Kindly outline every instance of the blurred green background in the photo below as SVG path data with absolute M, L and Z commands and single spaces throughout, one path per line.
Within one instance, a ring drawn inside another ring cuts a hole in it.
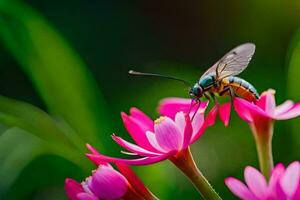
M 122 124 L 119 113 L 135 106 L 141 109 L 155 119 L 158 115 L 156 109 L 159 99 L 172 96 L 187 97 L 187 88 L 176 82 L 151 78 L 130 77 L 126 72 L 130 69 L 174 75 L 195 82 L 204 71 L 234 46 L 246 42 L 256 43 L 256 53 L 246 71 L 240 75 L 253 84 L 260 93 L 269 88 L 276 89 L 277 104 L 287 99 L 300 100 L 299 76 L 300 72 L 300 2 L 296 0 L 284 1 L 280 0 L 224 1 L 124 1 L 116 0 L 62 1 L 30 0 L 26 1 L 0 0 L 0 95 L 0 199 L 66 199 L 63 188 L 65 177 L 73 177 L 79 181 L 90 174 L 92 166 L 84 156 L 85 149 L 84 144 L 88 141 L 105 153 L 118 156 L 120 148 L 111 141 L 110 135 L 114 133 L 129 138 Z M 234 199 L 224 184 L 224 178 L 230 176 L 242 177 L 245 165 L 258 166 L 254 142 L 247 124 L 240 119 L 233 113 L 229 127 L 225 128 L 220 122 L 208 130 L 202 138 L 193 146 L 192 150 L 199 167 L 224 199 Z M 153 165 L 134 168 L 149 188 L 161 199 L 199 199 L 199 196 L 188 180 L 168 161 Z M 286 164 L 300 157 L 299 119 L 276 123 L 273 145 L 275 163 L 282 162 Z

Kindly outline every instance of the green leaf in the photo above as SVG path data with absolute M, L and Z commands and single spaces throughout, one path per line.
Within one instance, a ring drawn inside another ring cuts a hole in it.
M 22 129 L 44 141 L 44 145 L 48 150 L 48 152 L 63 157 L 68 160 L 72 162 L 77 164 L 83 168 L 87 169 L 87 164 L 83 161 L 85 149 L 84 143 L 77 135 L 64 121 L 57 119 L 56 121 L 52 119 L 49 115 L 40 109 L 27 103 L 7 98 L 7 97 L 0 96 L 0 123 L 5 125 L 9 127 L 18 127 Z
M 29 163 L 36 157 L 44 152 L 43 143 L 40 139 L 20 129 L 16 128 L 12 128 L 3 133 L 0 137 L 0 192 L 0 196 L 4 193 L 19 175 L 24 167 Z
M 0 95 L 0 123 L 4 124 L 9 127 L 19 127 L 43 139 L 50 141 L 62 141 L 69 142 L 69 139 L 62 130 L 60 130 L 55 121 L 46 113 L 40 109 L 34 106 L 27 103 L 8 98 Z
M 67 43 L 52 27 L 45 19 L 32 9 L 20 2 L 11 1 L 0 1 L 0 35 L 4 43 L 14 56 L 31 79 L 51 112 L 60 116 L 78 132 L 84 140 L 98 144 L 97 133 L 105 133 L 108 129 L 107 116 L 104 101 L 94 79 L 83 62 Z
M 294 101 L 299 101 L 300 99 L 299 74 L 300 76 L 300 29 L 299 29 L 294 36 L 290 44 L 290 46 L 288 54 L 288 86 L 287 90 L 290 98 L 291 97 Z M 291 141 L 294 145 L 291 147 L 296 148 L 291 152 L 295 152 L 296 156 L 300 156 L 298 149 L 298 148 L 300 144 L 300 138 L 299 131 L 300 127 L 299 125 L 300 119 L 298 118 L 299 119 L 294 119 L 292 122 L 292 132 L 293 140 Z
M 92 167 L 91 163 L 87 159 L 84 155 L 76 150 L 62 143 L 58 143 L 54 145 L 53 143 L 43 140 L 30 133 L 19 128 L 11 128 L 4 132 L 0 137 L 0 198 L 7 190 L 20 174 L 21 174 L 22 170 L 38 156 L 47 155 L 56 155 L 67 160 L 80 167 L 86 171 L 90 171 Z

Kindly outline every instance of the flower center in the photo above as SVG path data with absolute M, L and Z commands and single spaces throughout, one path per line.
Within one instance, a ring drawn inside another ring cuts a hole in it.
M 157 125 L 163 122 L 166 118 L 167 117 L 162 116 L 160 117 L 153 122 Z

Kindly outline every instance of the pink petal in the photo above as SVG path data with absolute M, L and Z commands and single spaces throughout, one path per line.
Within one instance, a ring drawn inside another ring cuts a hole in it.
M 253 118 L 250 111 L 249 110 L 245 105 L 244 107 L 244 103 L 243 100 L 242 102 L 240 98 L 236 97 L 234 100 L 234 107 L 236 112 L 239 116 L 241 118 L 248 123 L 252 123 L 254 119 Z
M 206 127 L 207 126 L 211 126 L 215 124 L 216 117 L 218 113 L 218 107 L 216 104 L 210 111 L 207 116 L 205 120 Z
M 282 192 L 278 190 L 279 188 L 278 189 L 280 178 L 281 178 L 285 171 L 285 167 L 283 166 L 284 165 L 280 163 L 275 166 L 275 167 L 272 171 L 271 176 L 270 178 L 268 187 L 269 193 L 274 199 L 282 199 L 285 197 L 282 197 Z
M 100 199 L 96 196 L 91 194 L 85 193 L 80 193 L 77 195 L 77 199 L 80 200 L 98 200 Z
M 299 200 L 300 198 L 300 188 L 299 186 L 294 194 L 292 199 L 295 200 Z
M 100 154 L 92 145 L 88 144 L 86 144 L 87 149 L 93 154 L 97 154 L 95 155 Z
M 205 120 L 203 113 L 198 113 L 196 114 L 192 123 L 193 130 L 193 134 L 191 138 L 190 144 L 191 144 L 198 140 L 203 134 L 208 126 L 212 124 L 214 119 L 212 118 L 216 118 L 216 114 L 218 113 L 214 111 L 209 113 L 207 118 Z M 215 116 L 213 116 L 214 114 Z
M 280 114 L 275 116 L 275 119 L 280 120 L 284 120 L 294 118 L 299 116 L 300 114 L 300 103 L 295 104 L 294 106 L 284 113 L 282 113 Z
M 182 111 L 186 113 L 189 111 L 191 104 L 191 99 L 181 98 L 177 98 L 173 97 L 175 98 L 166 98 L 162 100 L 161 101 L 158 108 L 158 111 L 160 115 L 167 116 L 173 119 L 175 118 L 176 113 Z
M 87 149 L 93 154 L 96 155 L 100 155 L 100 154 L 94 147 L 89 144 L 86 144 Z M 101 162 L 103 163 L 98 163 L 98 165 L 103 165 L 110 166 L 110 164 L 106 162 Z
M 203 126 L 205 121 L 204 117 L 204 113 L 200 112 L 197 112 L 194 117 L 193 122 L 192 120 L 192 124 L 193 132 L 192 137 L 193 139 L 200 130 Z
M 262 93 L 259 99 L 256 103 L 256 105 L 260 107 L 263 110 L 270 115 L 273 115 L 275 111 L 276 105 L 274 96 L 275 92 L 275 90 L 271 89 L 268 90 Z
M 285 172 L 280 181 L 280 184 L 283 190 L 286 194 L 287 196 L 292 197 L 295 193 L 298 187 L 299 187 L 300 175 L 300 163 L 296 161 L 296 162 L 291 163 L 287 168 Z
M 143 196 L 146 195 L 151 195 L 149 191 L 144 184 L 140 179 L 128 165 L 120 163 L 115 163 L 119 170 L 126 178 L 130 184 L 135 190 L 137 192 L 141 195 Z
M 181 111 L 177 113 L 176 112 L 175 121 L 175 122 L 181 133 L 182 132 L 183 134 L 186 124 L 185 114 Z
M 109 157 L 109 156 L 100 155 L 86 154 L 86 155 L 90 160 L 96 164 L 103 162 L 112 162 L 116 163 L 117 162 L 126 164 L 131 165 L 147 165 L 159 162 L 163 160 L 165 160 L 174 155 L 178 152 L 176 151 L 171 151 L 167 153 L 159 156 L 151 157 L 146 157 L 135 159 L 126 159 Z
M 227 186 L 231 191 L 233 193 L 238 197 L 241 199 L 246 200 L 258 200 L 252 193 L 245 185 L 245 184 L 238 180 L 234 178 L 230 177 L 225 179 L 225 183 Z
M 288 100 L 286 101 L 275 108 L 275 112 L 274 114 L 275 116 L 278 115 L 282 114 L 286 112 L 293 107 L 294 103 L 290 100 Z
M 125 177 L 120 173 L 112 168 L 104 166 L 99 166 L 99 167 L 93 174 L 91 179 L 92 180 L 87 183 L 89 188 L 93 193 L 94 194 L 101 199 L 119 199 L 124 196 L 129 186 L 127 181 Z
M 258 171 L 255 168 L 247 166 L 244 172 L 244 174 L 245 180 L 250 190 L 256 197 L 260 199 L 264 199 L 267 197 L 268 193 L 268 189 L 266 181 L 264 176 Z
M 241 98 L 236 97 L 234 100 L 234 107 L 238 115 L 244 120 L 249 123 L 250 123 L 254 122 L 255 118 L 263 117 L 264 118 L 271 118 L 270 115 L 269 115 L 258 106 L 248 101 Z
M 176 115 L 176 113 L 181 111 L 185 113 L 188 113 L 190 110 L 192 100 L 191 99 L 183 98 L 164 98 L 160 103 L 158 109 L 159 114 L 161 115 L 171 117 L 169 118 L 174 119 Z M 201 110 L 205 110 L 208 105 L 209 102 L 208 101 L 204 101 L 200 103 L 199 108 Z M 194 105 L 191 110 L 191 113 L 194 113 L 196 110 L 198 106 L 199 105 Z
M 154 125 L 154 123 L 152 119 L 148 117 L 148 116 L 138 109 L 134 107 L 133 106 L 130 110 L 130 115 L 134 118 L 138 120 L 143 122 L 145 125 L 146 126 L 149 128 L 153 129 Z
M 66 194 L 69 200 L 78 200 L 77 198 L 77 194 L 84 192 L 83 188 L 82 188 L 81 184 L 74 180 L 69 178 L 68 177 L 65 181 L 65 188 Z
M 219 113 L 221 121 L 223 122 L 225 126 L 228 126 L 230 118 L 231 104 L 230 102 L 224 104 L 220 106 L 219 107 Z
M 146 136 L 146 131 L 152 131 L 153 129 L 153 127 L 148 127 L 148 122 L 146 121 L 140 121 L 132 117 L 131 117 L 124 113 L 121 113 L 121 116 L 123 120 L 124 125 L 131 136 L 136 143 L 140 146 L 150 151 L 155 151 L 155 149 L 150 145 Z
M 190 144 L 192 135 L 193 134 L 193 130 L 190 118 L 188 114 L 186 114 L 184 115 L 185 119 L 185 125 L 186 123 L 184 130 L 184 137 L 183 142 L 182 149 L 186 149 Z
M 139 155 L 144 156 L 155 156 L 160 155 L 160 154 L 153 152 L 147 150 L 143 148 L 129 142 L 128 142 L 117 136 L 113 135 L 112 137 L 115 142 L 121 146 L 129 151 L 136 153 Z
M 167 117 L 162 117 L 156 121 L 156 123 L 154 127 L 155 133 L 156 138 L 159 145 L 161 147 L 165 150 L 167 151 L 176 150 L 180 150 L 182 146 L 183 142 L 183 132 L 182 134 L 174 121 Z
M 149 142 L 153 147 L 154 148 L 159 152 L 162 153 L 166 153 L 167 151 L 162 148 L 158 143 L 156 137 L 156 136 L 153 132 L 149 131 L 147 131 L 146 134 L 147 138 Z

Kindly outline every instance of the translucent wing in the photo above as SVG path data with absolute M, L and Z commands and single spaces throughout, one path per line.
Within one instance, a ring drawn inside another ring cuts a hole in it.
M 241 73 L 248 65 L 255 51 L 255 45 L 251 43 L 247 43 L 240 45 L 230 51 L 226 54 L 216 63 L 203 74 L 200 79 L 206 75 L 211 74 L 215 74 L 217 79 L 221 79 L 232 75 L 237 75 Z

